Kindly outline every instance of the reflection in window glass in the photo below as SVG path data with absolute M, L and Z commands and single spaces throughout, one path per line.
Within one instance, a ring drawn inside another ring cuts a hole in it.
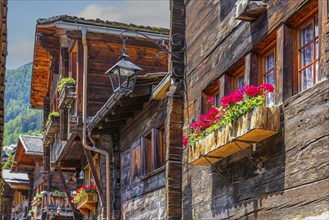
M 265 83 L 268 83 L 273 85 L 274 87 L 275 83 L 275 54 L 274 50 L 272 50 L 264 57 L 265 61 L 265 70 L 264 79 Z M 267 96 L 267 105 L 269 106 L 273 106 L 275 101 L 274 94 L 275 93 L 269 93 Z
M 315 84 L 318 80 L 318 66 L 319 54 L 318 25 L 318 19 L 319 18 L 315 17 L 305 26 L 301 29 L 300 34 L 300 42 L 301 42 L 299 50 L 300 52 L 300 67 L 299 71 L 300 85 L 301 92 L 302 91 L 309 88 Z

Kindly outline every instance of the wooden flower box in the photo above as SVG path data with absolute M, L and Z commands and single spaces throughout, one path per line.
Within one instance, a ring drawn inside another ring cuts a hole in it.
M 77 207 L 82 214 L 88 217 L 89 211 L 93 211 L 91 212 L 96 213 L 96 205 L 98 201 L 98 198 L 97 194 L 95 194 L 87 193 L 86 197 L 85 197 L 78 202 Z
M 42 200 L 39 198 L 35 198 L 31 203 L 31 205 L 36 207 L 41 205 L 42 204 Z
M 49 122 L 45 130 L 44 138 L 43 141 L 44 145 L 49 145 L 52 141 L 53 140 L 55 135 L 59 129 L 60 128 L 59 123 L 59 117 L 52 117 Z
M 278 108 L 273 109 L 266 107 L 256 107 L 251 111 L 241 116 L 231 124 L 222 127 L 208 135 L 193 146 L 189 147 L 189 163 L 199 165 L 208 166 L 241 150 L 248 147 L 252 143 L 257 143 L 274 135 L 280 131 L 280 112 Z
M 76 98 L 76 92 L 75 85 L 70 83 L 66 83 L 63 87 L 61 91 L 60 96 L 58 101 L 58 105 L 60 109 L 70 109 Z

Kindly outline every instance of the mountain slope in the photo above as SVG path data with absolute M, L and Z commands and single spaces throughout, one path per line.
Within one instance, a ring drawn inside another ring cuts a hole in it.
M 7 70 L 6 74 L 5 101 L 5 118 L 4 145 L 16 144 L 20 134 L 36 134 L 41 133 L 42 129 L 43 119 L 43 114 L 42 110 L 30 109 L 29 105 L 31 78 L 32 63 L 30 63 L 17 68 L 18 69 Z

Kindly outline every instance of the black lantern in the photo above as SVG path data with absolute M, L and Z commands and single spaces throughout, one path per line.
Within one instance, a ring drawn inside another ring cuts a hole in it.
M 123 93 L 127 95 L 128 94 L 134 90 L 135 85 L 137 77 L 137 71 L 141 71 L 144 70 L 133 63 L 127 60 L 128 56 L 124 52 L 121 57 L 119 62 L 117 63 L 111 68 L 105 72 L 105 73 L 110 75 L 110 79 L 113 90 L 113 92 L 118 93 Z

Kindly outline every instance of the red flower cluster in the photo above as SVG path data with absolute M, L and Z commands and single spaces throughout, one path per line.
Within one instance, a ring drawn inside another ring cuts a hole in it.
M 238 102 L 242 101 L 244 97 L 241 89 L 237 89 L 236 91 L 231 93 L 231 94 L 228 95 L 223 97 L 221 100 L 221 105 L 223 106 L 223 110 L 224 109 L 230 105 L 233 105 L 237 103 Z
M 72 200 L 75 202 L 76 202 L 75 199 L 76 197 L 78 201 L 80 196 L 81 197 L 82 194 L 85 193 L 97 193 L 97 189 L 95 185 L 85 185 L 76 190 L 75 194 L 76 195 L 72 196 Z
M 219 112 L 220 107 L 218 108 L 211 108 L 206 115 L 200 115 L 199 120 L 192 123 L 191 128 L 194 134 L 200 134 L 201 132 L 215 124 L 221 120 L 221 116 L 225 113 L 225 109 L 229 106 L 235 105 L 237 103 L 243 101 L 244 97 L 248 98 L 255 97 L 259 95 L 267 95 L 267 93 L 275 91 L 273 85 L 269 84 L 262 84 L 258 86 L 250 85 L 244 86 L 242 90 L 238 89 L 230 94 L 223 97 L 220 102 L 222 106 L 222 110 L 223 111 Z M 184 148 L 188 146 L 189 141 L 188 137 L 184 136 L 182 140 Z M 214 103 L 215 99 L 213 96 L 208 99 L 208 103 Z

